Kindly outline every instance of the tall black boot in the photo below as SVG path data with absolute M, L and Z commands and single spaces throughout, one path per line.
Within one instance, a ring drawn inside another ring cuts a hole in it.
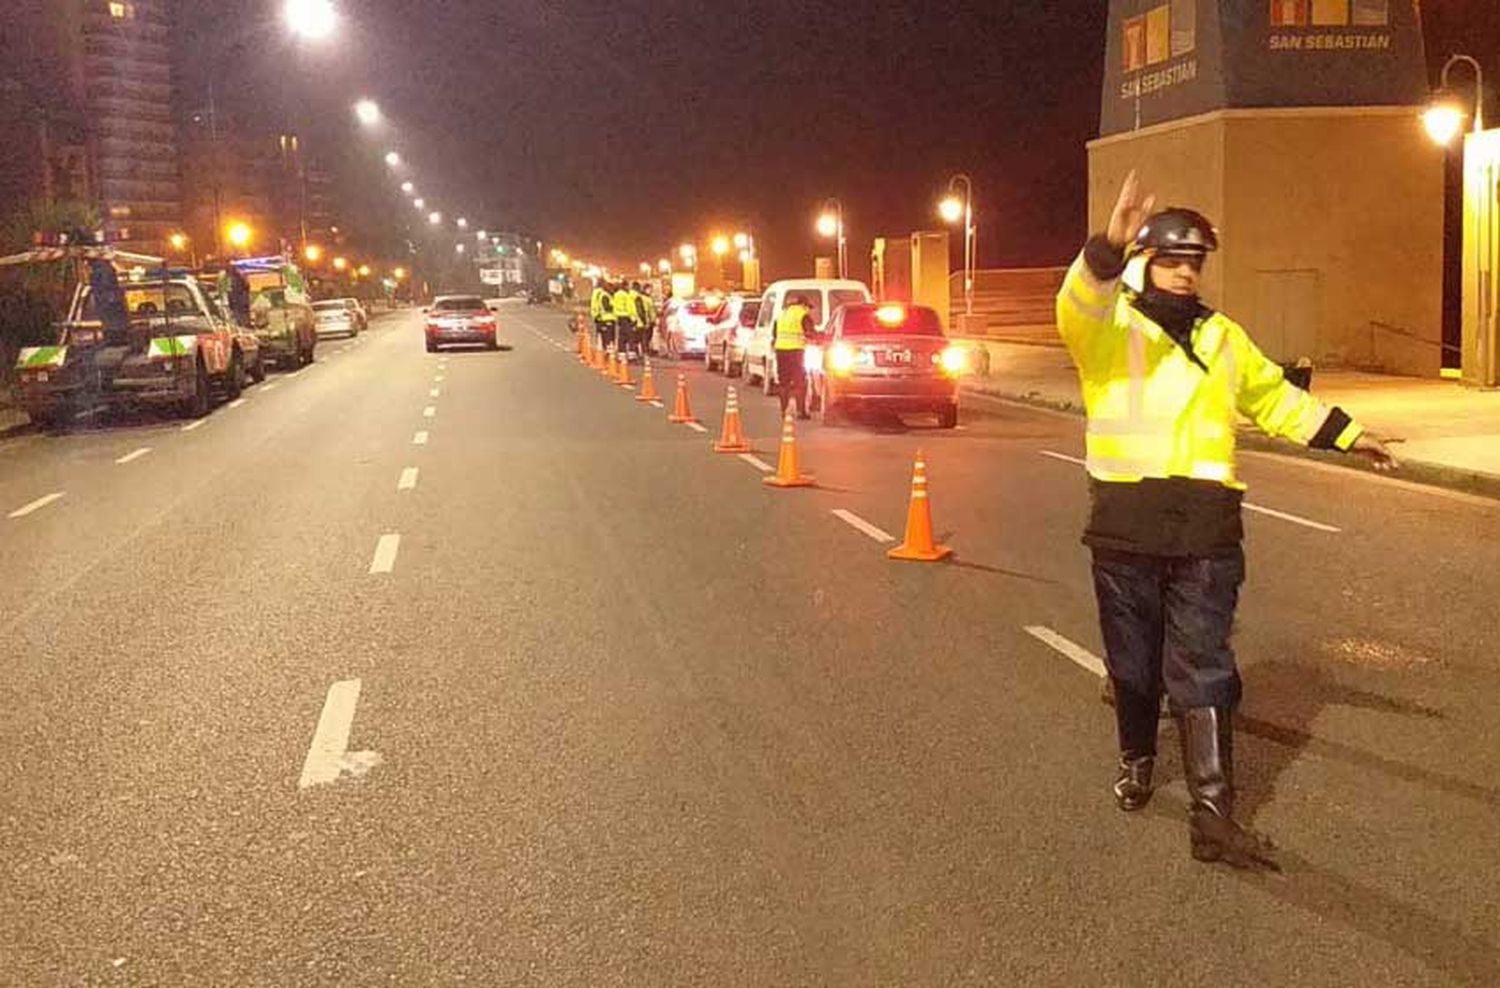
M 1233 732 L 1231 707 L 1189 708 L 1178 716 L 1184 768 L 1191 801 L 1190 812 L 1191 855 L 1199 861 L 1212 862 L 1222 860 L 1236 868 L 1265 868 L 1280 871 L 1271 855 L 1273 848 L 1269 841 L 1238 824 L 1233 818 Z
M 1120 810 L 1133 811 L 1143 808 L 1150 800 L 1153 790 L 1154 759 L 1156 754 L 1158 702 L 1155 696 L 1147 697 L 1138 693 L 1125 684 L 1114 682 L 1117 729 L 1121 755 L 1117 776 L 1112 789 Z

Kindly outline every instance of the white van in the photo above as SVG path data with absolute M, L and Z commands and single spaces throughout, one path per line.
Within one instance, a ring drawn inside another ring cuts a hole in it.
M 834 310 L 843 305 L 873 302 L 871 292 L 863 282 L 850 279 L 790 279 L 773 282 L 764 293 L 753 336 L 746 348 L 744 369 L 748 385 L 759 380 L 764 394 L 773 394 L 776 387 L 776 363 L 772 349 L 772 328 L 785 307 L 785 301 L 789 295 L 801 295 L 813 302 L 811 316 L 818 332 L 822 332 Z

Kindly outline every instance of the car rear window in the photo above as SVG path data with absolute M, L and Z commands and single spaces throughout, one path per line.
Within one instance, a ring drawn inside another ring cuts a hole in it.
M 847 305 L 868 303 L 868 298 L 864 293 L 854 289 L 834 289 L 829 291 L 829 302 L 830 312 L 837 310 L 840 306 Z
M 847 336 L 893 335 L 943 336 L 941 323 L 935 311 L 927 307 L 878 306 L 861 305 L 846 309 L 843 316 L 842 333 Z
M 463 311 L 484 310 L 485 306 L 479 297 L 455 297 L 453 298 L 441 299 L 435 302 L 433 307 L 434 311 Z
M 318 311 L 342 311 L 346 309 L 346 305 L 341 301 L 324 301 L 315 303 L 313 308 Z
M 745 302 L 741 309 L 739 319 L 739 325 L 743 327 L 752 327 L 756 324 L 761 304 L 759 300 Z

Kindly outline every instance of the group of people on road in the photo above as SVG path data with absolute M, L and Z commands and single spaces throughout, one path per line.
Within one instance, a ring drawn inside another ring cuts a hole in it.
M 627 359 L 643 359 L 651 352 L 652 340 L 658 317 L 658 308 L 652 294 L 643 288 L 640 282 L 622 282 L 614 284 L 600 282 L 594 287 L 590 301 L 590 314 L 601 347 L 614 350 Z

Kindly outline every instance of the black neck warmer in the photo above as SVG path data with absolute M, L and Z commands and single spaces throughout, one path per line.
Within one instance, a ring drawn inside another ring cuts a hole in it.
M 1198 320 L 1211 314 L 1212 310 L 1202 304 L 1198 297 L 1177 295 L 1148 286 L 1133 302 L 1139 311 L 1161 327 L 1187 354 L 1197 364 L 1204 366 L 1192 349 L 1191 341 L 1192 331 Z

